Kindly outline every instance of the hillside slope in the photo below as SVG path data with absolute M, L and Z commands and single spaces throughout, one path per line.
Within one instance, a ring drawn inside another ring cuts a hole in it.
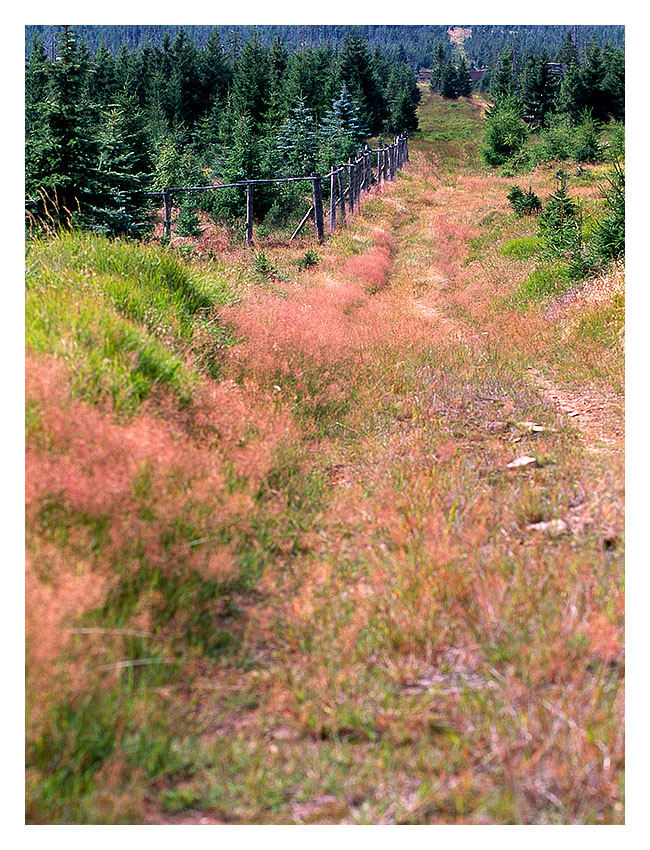
M 75 234 L 34 243 L 28 257 L 27 328 L 27 820 L 42 823 L 623 823 L 623 268 L 554 299 L 520 298 L 535 273 L 534 222 L 515 218 L 505 197 L 511 182 L 480 169 L 476 153 L 483 119 L 478 103 L 446 103 L 426 93 L 410 161 L 399 178 L 363 202 L 363 213 L 320 248 L 316 266 L 300 262 L 309 246 L 264 245 L 266 273 L 245 249 L 195 261 L 154 246 L 130 246 Z M 575 186 L 587 202 L 597 204 L 597 166 L 587 166 Z M 550 164 L 529 175 L 532 188 L 545 198 L 555 185 Z

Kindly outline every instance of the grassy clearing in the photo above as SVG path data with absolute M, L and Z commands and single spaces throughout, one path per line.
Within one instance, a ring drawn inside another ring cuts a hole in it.
M 28 696 L 27 777 L 27 819 L 31 822 L 189 822 L 199 816 L 220 823 L 616 823 L 623 822 L 623 591 L 622 452 L 595 452 L 559 406 L 529 379 L 529 366 L 594 391 L 593 363 L 612 392 L 621 372 L 622 268 L 583 288 L 542 302 L 536 289 L 523 310 L 506 305 L 538 265 L 532 228 L 508 211 L 508 182 L 476 170 L 480 110 L 424 94 L 421 137 L 412 142 L 410 163 L 398 181 L 364 203 L 364 212 L 318 251 L 318 264 L 298 266 L 309 246 L 264 245 L 264 270 L 257 249 L 187 263 L 156 248 L 114 245 L 77 236 L 32 247 L 45 259 L 30 273 L 27 396 Z M 179 365 L 176 372 L 132 398 L 138 349 L 107 348 L 105 327 L 123 327 Z M 96 353 L 123 366 L 115 380 L 122 393 L 82 391 L 74 376 Z M 211 332 L 205 351 L 218 351 L 219 371 L 211 372 L 195 351 Z M 553 173 L 541 169 L 531 178 L 536 192 L 553 188 Z M 535 462 L 517 469 L 506 465 L 524 454 Z M 137 310 L 155 302 L 156 321 Z M 78 327 L 92 331 L 84 349 Z M 562 520 L 547 530 L 530 526 Z

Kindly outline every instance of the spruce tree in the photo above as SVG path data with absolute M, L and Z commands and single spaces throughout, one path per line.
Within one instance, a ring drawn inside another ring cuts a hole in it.
M 609 115 L 609 106 L 605 82 L 606 70 L 601 49 L 597 40 L 593 39 L 587 46 L 586 60 L 581 69 L 580 76 L 582 86 L 581 93 L 583 101 L 576 105 L 581 113 L 585 108 L 590 110 L 595 120 L 600 121 L 606 120 Z
M 524 70 L 522 76 L 522 96 L 523 104 L 526 115 L 530 116 L 532 125 L 540 128 L 545 125 L 549 115 L 553 112 L 558 86 L 556 77 L 549 72 L 548 65 L 548 55 L 544 49 L 540 54 L 529 54 L 524 61 Z
M 458 95 L 457 82 L 458 84 L 456 69 L 450 60 L 444 67 L 442 71 L 440 87 L 440 94 L 446 99 L 457 99 Z
M 88 83 L 89 65 L 86 51 L 79 44 L 75 33 L 72 29 L 66 28 L 56 36 L 56 60 L 49 65 L 49 93 L 45 111 L 48 135 L 45 156 L 46 165 L 44 172 L 34 175 L 34 179 L 51 192 L 56 208 L 64 217 L 79 208 L 84 194 L 93 192 L 97 187 L 97 167 L 99 144 L 94 126 L 97 120 L 97 114 L 88 99 Z
M 198 63 L 199 69 L 201 95 L 204 114 L 217 107 L 223 108 L 232 79 L 232 70 L 225 58 L 223 46 L 218 30 L 214 27 L 211 31 L 204 49 L 200 54 Z
M 250 119 L 250 128 L 252 133 L 257 134 L 266 121 L 270 105 L 271 89 L 271 77 L 268 52 L 263 46 L 256 30 L 253 37 L 245 42 L 238 56 L 233 85 L 233 105 L 239 115 L 247 115 Z
M 379 132 L 387 115 L 387 107 L 384 96 L 379 87 L 371 54 L 366 40 L 355 31 L 346 34 L 340 56 L 340 62 L 339 73 L 341 82 L 345 83 L 350 93 L 360 106 L 362 122 L 368 127 L 371 133 Z
M 624 121 L 625 117 L 625 58 L 622 50 L 615 50 L 608 45 L 603 49 L 603 59 L 606 69 L 603 85 L 608 106 L 608 111 L 612 118 L 618 121 Z
M 449 57 L 444 43 L 442 40 L 438 42 L 434 56 L 433 67 L 430 82 L 430 89 L 435 92 L 440 92 L 443 70 L 448 65 Z
M 513 56 L 512 48 L 509 46 L 500 54 L 499 65 L 491 79 L 491 95 L 495 103 L 509 101 L 517 97 L 517 88 L 514 75 Z
M 276 150 L 279 172 L 283 176 L 305 176 L 310 174 L 315 170 L 318 156 L 319 140 L 318 128 L 312 113 L 306 105 L 304 98 L 299 98 L 296 106 L 291 109 L 289 116 L 283 124 L 278 134 L 276 144 Z
M 32 44 L 32 48 L 25 72 L 25 187 L 26 195 L 30 196 L 37 193 L 47 169 L 47 157 L 50 143 L 45 101 L 48 95 L 49 65 L 42 40 L 35 34 Z
M 333 166 L 339 165 L 355 154 L 367 134 L 367 130 L 361 124 L 359 106 L 351 96 L 344 82 L 339 97 L 334 101 L 323 122 L 320 129 L 320 145 L 322 170 L 326 170 Z
M 92 70 L 89 81 L 89 94 L 91 99 L 99 105 L 104 106 L 114 102 L 115 96 L 118 89 L 117 70 L 115 58 L 102 41 L 95 53 L 92 64 Z
M 144 193 L 151 181 L 152 164 L 148 148 L 148 140 L 144 121 L 135 93 L 123 92 L 118 97 L 118 102 L 107 114 L 99 138 L 100 143 L 96 194 L 92 206 L 84 212 L 80 222 L 90 229 L 114 235 L 140 236 L 148 229 L 150 222 L 148 212 L 149 203 Z
M 174 41 L 172 49 L 173 60 L 171 81 L 174 101 L 174 115 L 176 122 L 191 126 L 200 116 L 204 112 L 205 104 L 203 96 L 201 73 L 197 48 L 181 26 Z
M 471 97 L 472 91 L 472 82 L 464 55 L 461 59 L 456 73 L 457 77 L 457 81 L 456 88 L 459 97 Z
M 556 55 L 557 61 L 567 66 L 578 63 L 578 54 L 576 46 L 574 42 L 571 30 L 567 30 L 565 37 Z

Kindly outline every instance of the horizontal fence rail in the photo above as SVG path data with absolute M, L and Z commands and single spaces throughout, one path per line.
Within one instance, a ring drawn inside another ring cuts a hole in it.
M 164 212 L 163 231 L 165 238 L 171 237 L 172 211 L 172 195 L 185 192 L 210 191 L 233 188 L 246 188 L 246 209 L 245 238 L 247 246 L 253 244 L 254 190 L 255 185 L 306 181 L 312 184 L 312 205 L 290 238 L 295 239 L 309 218 L 313 217 L 316 237 L 321 244 L 325 238 L 323 195 L 323 180 L 329 180 L 329 233 L 334 233 L 337 227 L 338 212 L 342 223 L 346 221 L 346 204 L 351 215 L 359 211 L 362 192 L 368 192 L 373 185 L 379 186 L 396 178 L 397 173 L 408 159 L 408 135 L 406 132 L 395 137 L 392 143 L 371 149 L 367 146 L 348 162 L 331 169 L 327 174 L 321 175 L 315 172 L 307 176 L 252 179 L 223 184 L 204 186 L 165 187 L 144 193 L 149 196 L 162 196 Z M 373 154 L 377 159 L 376 174 L 373 168 Z

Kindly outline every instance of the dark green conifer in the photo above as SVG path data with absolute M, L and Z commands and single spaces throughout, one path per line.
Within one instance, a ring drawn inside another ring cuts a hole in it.
M 440 94 L 446 99 L 457 99 L 458 95 L 458 90 L 457 86 L 458 82 L 456 69 L 450 60 L 444 67 L 442 71 L 440 86 Z
M 387 105 L 383 94 L 380 89 L 371 54 L 366 40 L 355 31 L 345 35 L 340 55 L 339 75 L 341 82 L 345 83 L 352 97 L 358 102 L 361 112 L 361 120 L 369 129 L 372 134 L 380 131 L 387 116 Z
M 470 97 L 472 93 L 472 82 L 464 55 L 460 61 L 459 65 L 456 72 L 457 76 L 457 85 L 456 85 L 458 96 L 463 97 Z

